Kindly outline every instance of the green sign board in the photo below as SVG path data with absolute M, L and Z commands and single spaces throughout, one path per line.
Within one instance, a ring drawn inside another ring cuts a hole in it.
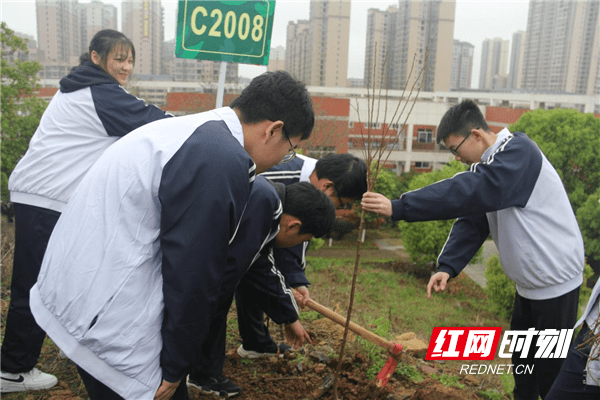
M 275 0 L 223 1 L 196 1 L 180 0 L 178 6 L 177 34 L 175 54 L 177 58 L 200 59 L 262 65 L 268 64 L 275 3 Z

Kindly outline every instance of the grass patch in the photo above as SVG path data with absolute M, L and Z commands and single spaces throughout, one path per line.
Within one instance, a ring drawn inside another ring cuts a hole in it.
M 455 387 L 460 389 L 464 389 L 464 384 L 459 383 L 460 377 L 461 376 L 442 374 L 438 375 L 434 373 L 434 374 L 431 375 L 432 378 L 440 381 L 444 386 L 451 387 Z
M 396 373 L 408 380 L 416 383 L 420 382 L 424 380 L 423 375 L 412 365 L 401 364 L 396 368 Z
M 508 322 L 490 314 L 487 310 L 485 292 L 464 275 L 452 280 L 449 291 L 432 295 L 431 299 L 427 298 L 426 287 L 427 281 L 416 278 L 412 275 L 384 269 L 371 264 L 360 266 L 355 294 L 355 302 L 352 320 L 361 325 L 370 325 L 375 317 L 383 316 L 390 320 L 390 334 L 395 335 L 406 332 L 415 332 L 425 340 L 428 340 L 434 326 L 501 326 L 508 327 Z M 308 257 L 309 266 L 306 272 L 311 284 L 311 297 L 316 301 L 330 308 L 338 307 L 343 310 L 347 309 L 354 265 L 354 260 L 336 260 L 325 258 Z

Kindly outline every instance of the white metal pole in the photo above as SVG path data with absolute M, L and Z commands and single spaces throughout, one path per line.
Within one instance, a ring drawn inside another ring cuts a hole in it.
M 221 108 L 223 105 L 224 90 L 226 73 L 227 62 L 226 61 L 222 61 L 220 67 L 217 95 L 216 104 L 216 108 Z

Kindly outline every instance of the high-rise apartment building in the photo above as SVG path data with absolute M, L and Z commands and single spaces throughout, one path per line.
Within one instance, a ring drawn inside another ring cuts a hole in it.
M 471 88 L 472 71 L 473 63 L 474 46 L 470 43 L 454 40 L 451 72 L 450 89 L 467 89 Z
M 89 43 L 95 34 L 102 29 L 109 29 L 118 30 L 117 11 L 116 6 L 109 4 L 105 4 L 99 1 L 95 0 L 89 3 L 80 3 L 79 6 L 81 33 L 81 48 L 80 53 L 88 52 Z
M 508 74 L 508 81 L 507 88 L 512 89 L 521 89 L 522 85 L 524 55 L 526 34 L 524 31 L 518 31 L 513 34 L 512 38 L 510 62 Z
M 539 91 L 557 93 L 573 93 L 591 95 L 598 94 L 597 87 L 599 70 L 600 32 L 599 28 L 600 14 L 600 0 L 581 1 L 569 0 L 546 1 L 542 0 L 530 0 L 529 5 L 526 42 L 523 69 L 523 88 L 532 91 Z
M 159 75 L 161 72 L 161 49 L 164 37 L 163 11 L 160 0 L 123 0 L 122 5 L 122 31 L 134 44 L 136 51 L 135 73 L 146 75 Z
M 480 69 L 479 82 L 479 89 L 489 90 L 500 89 L 504 89 L 506 86 L 508 60 L 509 46 L 509 41 L 498 38 L 493 39 L 486 39 L 483 41 L 482 48 Z
M 286 69 L 298 79 L 311 86 L 346 87 L 347 83 L 348 56 L 350 19 L 350 2 L 346 0 L 310 0 L 310 21 L 300 21 L 288 24 L 286 56 Z
M 394 6 L 390 6 L 385 12 L 377 9 L 372 8 L 368 10 L 367 19 L 367 33 L 365 53 L 364 72 L 364 82 L 367 87 L 372 88 L 384 87 L 385 88 L 391 88 L 391 82 L 397 65 L 391 57 L 394 55 L 395 33 L 399 9 Z
M 310 22 L 307 20 L 298 20 L 297 22 L 289 21 L 287 28 L 286 37 L 285 69 L 297 79 L 304 81 L 306 83 L 306 77 L 309 75 L 309 71 L 307 55 L 311 48 L 309 44 L 310 34 Z
M 278 46 L 276 47 L 271 47 L 269 55 L 269 63 L 267 67 L 267 71 L 276 71 L 285 69 L 285 55 L 286 51 L 283 46 Z
M 389 76 L 387 87 L 391 89 L 402 89 L 407 85 L 412 86 L 427 62 L 422 79 L 422 90 L 431 91 L 449 91 L 451 74 L 448 66 L 452 62 L 455 7 L 455 0 L 400 0 L 397 8 L 388 8 L 384 14 L 373 11 L 368 14 L 368 22 L 374 30 L 368 29 L 367 45 L 365 59 L 365 81 L 367 82 L 367 70 L 373 77 L 372 66 L 373 61 L 381 65 L 380 55 L 384 52 L 386 61 L 389 65 L 382 73 Z M 382 22 L 389 25 L 378 29 L 376 25 Z M 380 46 L 379 41 L 384 41 Z M 378 55 L 376 60 L 375 51 Z
M 77 65 L 82 48 L 81 41 L 81 26 L 78 0 L 36 0 L 37 35 L 40 52 L 40 62 L 56 65 L 63 64 Z
M 72 67 L 79 64 L 79 57 L 84 53 L 88 52 L 89 44 L 94 34 L 102 29 L 117 29 L 117 10 L 115 6 L 104 4 L 98 1 L 93 1 L 89 3 L 80 3 L 76 0 L 36 0 L 36 9 L 38 42 L 39 46 L 36 58 L 41 63 L 43 68 L 38 74 L 39 79 L 58 79 L 66 75 Z
M 161 61 L 162 68 L 161 75 L 170 77 L 177 82 L 199 82 L 198 89 L 202 88 L 203 90 L 210 86 L 203 87 L 204 84 L 217 84 L 219 79 L 221 62 L 217 61 L 194 59 L 176 58 L 175 55 L 176 38 L 163 43 Z M 238 68 L 239 64 L 228 62 L 226 68 L 226 72 L 225 83 L 238 83 Z
M 27 39 L 27 51 L 17 50 L 13 52 L 6 52 L 2 55 L 5 57 L 6 61 L 12 64 L 15 60 L 26 61 L 38 61 L 38 53 L 37 42 L 34 37 L 34 36 L 20 32 L 14 30 L 14 35 L 22 39 Z

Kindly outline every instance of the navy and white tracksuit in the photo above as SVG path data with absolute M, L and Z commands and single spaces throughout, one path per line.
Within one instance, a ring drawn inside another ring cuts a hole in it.
M 157 121 L 137 129 L 107 149 L 83 179 L 62 213 L 49 243 L 38 280 L 31 291 L 31 309 L 38 323 L 71 360 L 124 398 L 152 399 L 163 379 L 173 383 L 182 379 L 191 367 L 196 348 L 205 340 L 211 317 L 217 309 L 222 286 L 227 279 L 223 267 L 227 261 L 229 246 L 234 240 L 254 181 L 255 165 L 243 147 L 242 125 L 233 109 L 226 107 L 203 113 Z
M 476 253 L 488 236 L 492 237 L 499 251 L 500 262 L 505 273 L 516 285 L 515 305 L 511 322 L 511 330 L 539 329 L 571 329 L 576 320 L 579 288 L 583 281 L 584 253 L 583 240 L 574 213 L 559 175 L 535 143 L 522 132 L 512 134 L 505 128 L 497 136 L 495 143 L 483 153 L 481 161 L 472 165 L 469 170 L 423 188 L 403 194 L 400 199 L 392 201 L 393 220 L 419 221 L 458 218 L 454 224 L 444 247 L 438 258 L 438 270 L 446 272 L 452 277 L 458 275 Z M 538 395 L 545 396 L 557 375 L 563 359 L 520 358 L 520 352 L 514 352 L 512 359 L 516 369 L 519 364 L 534 364 L 534 374 L 515 374 L 515 399 L 537 399 Z
M 269 315 L 276 313 L 265 308 L 281 307 L 275 302 L 261 304 L 250 299 L 255 299 L 260 290 L 253 286 L 249 280 L 241 281 L 236 293 L 236 304 L 238 319 L 238 324 L 243 343 L 245 349 L 263 352 L 267 346 L 271 347 L 275 345 L 264 323 L 264 311 Z M 299 245 L 288 248 L 273 248 L 273 258 L 262 257 L 256 263 L 266 265 L 273 264 L 283 275 L 289 287 L 309 286 L 310 284 L 305 274 L 306 261 L 305 257 L 308 241 Z M 301 155 L 299 155 L 289 163 L 280 163 L 260 175 L 274 182 L 287 185 L 299 182 L 308 182 L 318 160 Z M 290 312 L 287 320 L 292 323 L 298 318 L 292 319 L 294 313 Z
M 16 229 L 15 250 L 11 288 L 11 304 L 7 318 L 6 331 L 2 347 L 2 370 L 15 373 L 29 371 L 36 365 L 45 335 L 36 324 L 29 307 L 29 292 L 37 277 L 50 235 L 62 211 L 79 183 L 96 160 L 108 147 L 135 128 L 171 115 L 152 105 L 146 105 L 143 101 L 128 93 L 113 77 L 91 62 L 86 62 L 72 69 L 70 73 L 60 81 L 60 88 L 47 107 L 31 140 L 27 151 L 10 176 L 8 184 L 11 200 L 14 204 Z

